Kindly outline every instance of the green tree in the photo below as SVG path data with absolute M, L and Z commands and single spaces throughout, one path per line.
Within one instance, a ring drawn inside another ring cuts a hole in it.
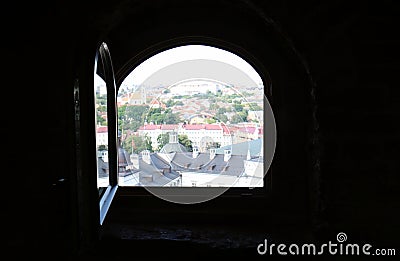
M 211 148 L 219 148 L 221 147 L 221 143 L 219 142 L 209 142 L 208 144 L 207 142 L 206 149 L 209 150 Z
M 105 145 L 99 145 L 98 148 L 99 151 L 103 150 L 107 150 L 107 146 Z
M 123 105 L 118 107 L 118 124 L 122 129 L 127 130 L 137 131 L 138 128 L 144 124 L 144 119 L 145 119 L 148 112 L 149 107 L 148 105 L 136 106 L 127 105 Z
M 264 109 L 256 103 L 250 103 L 249 106 L 252 111 L 259 111 Z
M 107 110 L 107 106 L 103 105 L 99 105 L 97 108 L 97 111 L 102 112 L 106 112 Z
M 243 122 L 246 122 L 247 120 L 248 114 L 248 110 L 243 110 L 239 112 L 238 113 L 238 114 L 242 119 Z
M 188 137 L 186 134 L 181 134 L 183 135 L 178 135 L 178 137 L 179 143 L 183 145 L 187 150 L 188 151 L 192 151 L 193 147 L 192 149 L 192 142 Z
M 217 121 L 213 118 L 208 118 L 204 121 L 206 121 L 206 123 L 211 124 L 215 123 Z
M 139 153 L 144 150 L 146 150 L 153 151 L 152 147 L 152 143 L 150 138 L 146 136 L 144 136 L 146 137 L 130 135 L 132 136 L 128 136 L 123 142 L 123 145 L 122 145 L 125 150 L 130 153 Z
M 220 122 L 226 122 L 228 121 L 228 117 L 224 114 L 216 114 L 215 118 Z
M 172 99 L 168 99 L 165 104 L 168 108 L 169 108 L 175 105 L 176 104 Z
M 157 138 L 158 146 L 158 150 L 161 150 L 165 145 L 166 144 L 169 142 L 169 133 L 163 133 L 165 134 L 160 134 Z
M 232 116 L 230 122 L 234 124 L 238 123 L 243 122 L 243 119 L 240 115 L 236 114 Z
M 157 124 L 176 124 L 180 122 L 179 114 L 175 113 L 174 114 L 170 108 L 169 108 L 164 111 L 154 111 L 148 119 L 149 122 L 153 122 Z
M 215 110 L 219 109 L 219 108 L 218 104 L 215 103 L 210 101 L 209 110 L 215 111 Z
M 218 107 L 217 114 L 223 114 L 227 112 L 226 108 L 224 107 L 220 107 L 219 109 Z
M 233 106 L 234 110 L 237 112 L 239 112 L 243 110 L 243 105 L 235 103 Z
M 178 114 L 171 111 L 172 112 L 166 113 L 165 112 L 164 116 L 163 122 L 165 122 L 165 124 L 176 124 L 180 122 L 180 118 Z

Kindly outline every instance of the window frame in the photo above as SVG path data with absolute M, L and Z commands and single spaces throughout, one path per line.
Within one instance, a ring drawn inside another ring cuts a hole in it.
M 260 76 L 263 82 L 265 96 L 272 108 L 273 103 L 272 96 L 272 82 L 269 74 L 264 65 L 244 48 L 230 42 L 212 37 L 200 36 L 183 36 L 156 43 L 139 52 L 132 55 L 128 62 L 117 72 L 115 77 L 117 94 L 125 78 L 129 75 L 132 70 L 151 57 L 161 52 L 177 47 L 187 45 L 205 45 L 218 48 L 230 52 L 239 56 L 255 69 Z M 233 197 L 266 197 L 270 194 L 272 185 L 272 178 L 273 166 L 270 162 L 268 169 L 264 168 L 267 172 L 263 179 L 264 187 L 230 187 L 218 197 L 232 198 Z M 125 196 L 154 196 L 144 187 L 136 186 L 132 187 L 126 186 L 119 187 L 118 195 Z M 208 187 L 188 187 L 186 188 L 174 188 L 183 190 L 186 189 L 196 190 L 200 196 L 207 190 L 217 189 Z M 266 146 L 263 145 L 264 150 L 263 152 L 266 156 Z M 266 102 L 264 99 L 264 111 L 266 107 Z M 264 122 L 266 122 L 266 115 L 264 112 Z M 263 141 L 265 145 L 266 139 L 264 135 Z M 169 186 L 162 189 L 172 189 Z
M 109 184 L 99 198 L 99 219 L 100 225 L 102 225 L 118 188 L 118 160 L 117 127 L 117 121 L 115 116 L 117 112 L 116 103 L 116 87 L 110 51 L 106 43 L 102 42 L 96 51 L 95 60 L 94 74 L 96 74 L 100 58 L 101 60 L 101 65 L 104 72 L 107 94 L 107 134 L 108 138 L 109 176 Z

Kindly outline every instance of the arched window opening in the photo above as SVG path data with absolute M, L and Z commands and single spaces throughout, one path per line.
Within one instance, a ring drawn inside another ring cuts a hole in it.
M 198 187 L 252 187 L 264 187 L 264 176 L 269 168 L 264 166 L 264 134 L 275 135 L 274 131 L 265 132 L 264 113 L 266 109 L 272 115 L 271 108 L 265 96 L 263 80 L 254 68 L 242 58 L 233 53 L 219 48 L 206 45 L 183 45 L 155 54 L 131 70 L 131 73 L 121 82 L 117 95 L 119 142 L 119 186 L 132 187 L 192 187 L 193 182 Z M 274 122 L 266 123 L 274 127 Z

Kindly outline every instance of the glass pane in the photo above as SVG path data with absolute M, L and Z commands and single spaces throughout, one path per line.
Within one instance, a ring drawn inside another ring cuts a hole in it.
M 97 184 L 99 191 L 99 197 L 104 193 L 106 187 L 110 186 L 109 177 L 109 167 L 108 144 L 108 132 L 107 109 L 107 90 L 106 83 L 104 79 L 105 76 L 102 62 L 100 56 L 99 56 L 95 67 L 94 82 L 95 107 L 96 129 L 96 138 L 97 160 Z

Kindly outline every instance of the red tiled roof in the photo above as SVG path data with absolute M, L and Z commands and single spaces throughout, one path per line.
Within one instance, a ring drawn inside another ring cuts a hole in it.
M 254 133 L 254 132 L 256 128 L 254 127 L 243 127 L 239 129 L 240 132 L 247 133 Z
M 184 128 L 187 130 L 199 130 L 203 129 L 208 130 L 220 130 L 222 129 L 220 125 L 216 124 L 189 124 L 184 126 Z
M 221 126 L 223 130 L 223 131 L 225 134 L 229 134 L 230 132 L 230 131 L 226 125 L 225 124 L 221 124 Z
M 205 127 L 206 130 L 220 130 L 222 129 L 220 125 L 212 124 L 206 124 Z
M 140 130 L 153 130 L 160 129 L 161 127 L 161 125 L 150 124 L 150 125 L 141 126 L 139 129 Z
M 143 126 L 142 126 L 138 129 L 141 130 L 154 130 L 158 129 L 165 130 L 174 130 L 178 128 L 178 125 L 174 124 L 168 124 L 164 125 L 158 124 L 151 124 Z
M 245 133 L 249 133 L 254 134 L 257 128 L 257 134 L 262 134 L 262 128 L 250 127 L 243 127 L 239 129 L 239 131 Z
M 164 130 L 174 130 L 178 128 L 180 126 L 176 124 L 167 124 L 165 125 L 161 125 L 161 129 Z
M 108 130 L 107 126 L 99 126 L 101 127 L 97 127 L 97 133 L 103 133 L 108 132 Z
M 153 100 L 152 100 L 150 104 L 152 105 L 155 104 L 161 104 L 161 102 L 155 99 Z
M 184 128 L 187 130 L 197 130 L 204 129 L 203 125 L 202 124 L 198 125 L 192 124 L 187 124 L 189 125 L 185 125 Z
M 224 133 L 230 133 L 230 131 L 226 125 L 222 124 L 221 125 L 217 124 L 185 124 L 187 125 L 183 125 L 183 128 L 187 130 L 203 130 L 201 129 L 208 130 L 223 130 Z M 155 130 L 159 129 L 164 130 L 175 130 L 179 128 L 179 125 L 175 124 L 148 124 L 149 125 L 142 126 L 138 129 L 141 130 Z

